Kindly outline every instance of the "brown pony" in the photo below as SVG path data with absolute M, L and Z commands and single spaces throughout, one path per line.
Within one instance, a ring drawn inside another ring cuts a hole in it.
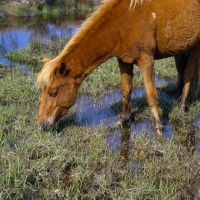
M 162 127 L 158 113 L 158 100 L 155 83 L 154 60 L 164 58 L 171 56 L 175 56 L 178 73 L 178 88 L 183 92 L 181 104 L 183 108 L 189 91 L 191 82 L 194 78 L 196 72 L 198 60 L 200 39 L 200 4 L 199 0 L 168 0 L 164 1 L 154 0 L 118 0 L 107 0 L 102 6 L 88 18 L 79 30 L 59 55 L 52 60 L 45 58 L 44 60 L 45 64 L 38 77 L 38 82 L 42 90 L 38 114 L 38 125 L 41 130 L 48 130 L 52 124 L 64 116 L 76 100 L 78 89 L 82 81 L 96 68 L 102 63 L 112 57 L 117 57 L 121 74 L 121 86 L 123 99 L 122 112 L 120 121 L 123 122 L 130 118 L 130 100 L 132 88 L 133 68 L 134 63 L 140 68 L 143 76 L 147 101 L 152 111 L 155 121 L 157 133 L 161 135 Z

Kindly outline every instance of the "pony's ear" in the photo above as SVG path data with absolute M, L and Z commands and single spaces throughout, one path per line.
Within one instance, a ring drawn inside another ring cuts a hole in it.
M 68 75 L 70 71 L 70 70 L 66 65 L 66 63 L 62 61 L 60 65 L 60 67 L 58 71 L 59 71 L 59 75 L 64 76 Z
M 47 56 L 43 56 L 43 62 L 46 63 L 50 61 L 50 60 Z

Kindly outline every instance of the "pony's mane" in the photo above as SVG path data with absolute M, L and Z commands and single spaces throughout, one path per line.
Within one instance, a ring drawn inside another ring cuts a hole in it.
M 142 5 L 145 0 L 131 0 L 130 4 L 130 8 L 135 8 L 136 5 L 139 4 L 137 5 Z
M 83 23 L 79 29 L 79 30 L 75 35 L 69 42 L 63 50 L 60 55 L 61 56 L 65 55 L 78 45 L 80 41 L 84 39 L 84 38 L 91 29 L 92 28 L 97 27 L 100 22 L 101 22 L 102 16 L 103 16 L 111 10 L 120 0 L 103 0 L 103 4 L 99 7 L 99 9 L 90 15 L 90 17 Z M 146 0 L 130 0 L 130 8 L 132 8 L 134 9 L 136 5 L 142 5 L 144 1 L 148 1 Z
M 54 81 L 55 73 L 56 68 L 57 70 L 58 65 L 59 64 L 53 61 L 56 59 L 52 60 L 45 60 L 45 59 L 44 57 L 44 62 L 45 62 L 44 66 L 40 72 L 37 78 L 37 82 L 39 86 L 39 87 L 44 88 L 49 88 L 53 81 Z
M 79 30 L 72 38 L 66 46 L 62 51 L 55 59 L 51 60 L 44 58 L 45 65 L 39 74 L 37 80 L 39 87 L 44 88 L 44 87 L 48 88 L 52 83 L 54 79 L 55 75 L 56 68 L 58 67 L 60 62 L 65 58 L 67 54 L 73 51 L 73 49 L 77 47 L 81 41 L 82 41 L 89 31 L 95 27 L 97 27 L 100 23 L 104 15 L 110 11 L 120 0 L 104 0 L 102 5 L 93 13 L 90 16 L 82 25 L 79 29 Z M 142 5 L 144 1 L 148 1 L 146 0 L 130 0 L 130 8 L 134 9 L 136 5 Z

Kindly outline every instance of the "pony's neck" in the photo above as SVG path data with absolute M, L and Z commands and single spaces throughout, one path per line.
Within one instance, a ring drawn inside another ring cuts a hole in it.
M 111 57 L 112 57 L 112 52 L 113 48 L 112 43 L 113 45 L 112 40 L 106 40 L 106 34 L 105 32 L 98 35 L 98 33 L 88 34 L 85 39 L 83 39 L 70 53 L 69 52 L 65 58 L 65 63 L 66 61 L 67 66 L 69 66 L 74 75 L 72 76 L 81 78 L 82 80 L 96 68 L 102 63 Z
M 59 57 L 63 59 L 70 68 L 72 72 L 71 76 L 78 77 L 81 81 L 96 68 L 102 63 L 111 57 L 115 56 L 114 53 L 114 47 L 115 49 L 118 42 L 119 37 L 119 29 L 115 19 L 124 13 L 124 6 L 120 5 L 122 1 L 114 0 L 107 3 L 108 4 L 104 5 L 97 11 L 84 23 L 82 28 L 78 32 L 72 39 L 62 52 Z M 127 10 L 130 1 L 127 0 Z

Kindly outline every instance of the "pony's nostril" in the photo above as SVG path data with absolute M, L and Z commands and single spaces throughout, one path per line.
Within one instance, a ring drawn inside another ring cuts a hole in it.
M 40 123 L 38 126 L 39 130 L 41 131 L 45 131 L 46 127 L 45 123 Z
M 39 124 L 38 127 L 40 131 L 48 131 L 50 128 L 50 124 L 45 122 L 43 122 Z

